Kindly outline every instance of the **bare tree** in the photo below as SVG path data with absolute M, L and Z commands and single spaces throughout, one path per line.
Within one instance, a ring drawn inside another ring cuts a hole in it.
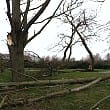
M 92 72 L 94 68 L 94 57 L 91 51 L 86 42 L 92 38 L 92 37 L 96 36 L 95 32 L 92 31 L 94 30 L 93 27 L 94 23 L 96 26 L 96 23 L 94 19 L 95 19 L 96 15 L 87 15 L 85 10 L 81 11 L 77 14 L 74 14 L 72 10 L 70 10 L 70 11 L 62 15 L 62 17 L 60 17 L 60 19 L 62 22 L 67 24 L 70 25 L 71 35 L 61 34 L 60 35 L 60 43 L 57 44 L 60 45 L 64 48 L 61 49 L 65 51 L 64 52 L 63 60 L 65 60 L 67 56 L 67 52 L 69 51 L 68 61 L 70 59 L 72 52 L 72 46 L 79 42 L 81 42 L 85 48 L 89 55 L 91 60 L 90 63 L 89 67 L 91 68 L 89 68 Z M 72 2 L 71 5 L 69 6 L 72 6 Z M 64 43 L 61 42 L 64 41 Z
M 50 50 L 56 47 L 60 48 L 62 48 L 57 50 L 62 51 L 64 50 L 64 55 L 62 60 L 64 61 L 65 60 L 67 56 L 67 52 L 69 51 L 68 60 L 68 62 L 71 57 L 72 51 L 73 44 L 74 46 L 77 42 L 81 42 L 79 41 L 79 37 L 78 39 L 74 39 L 74 34 L 76 33 L 74 30 L 74 28 L 71 24 L 71 30 L 70 31 L 71 35 L 64 34 L 62 33 L 57 36 L 60 38 L 60 41 L 55 44 L 57 45 L 55 45 L 51 48 L 48 49 Z M 84 2 L 84 0 L 65 0 L 65 1 L 62 6 L 63 7 L 60 7 L 58 15 L 63 15 L 61 17 L 57 16 L 58 20 L 59 19 L 64 23 L 68 24 L 68 20 L 65 19 L 67 19 L 66 15 L 67 16 L 69 17 L 68 13 L 70 13 L 81 6 L 82 6 L 82 5 Z M 69 43 L 68 41 L 69 39 Z M 65 11 L 66 10 L 68 11 Z M 74 43 L 73 41 L 74 40 Z
M 41 16 L 49 5 L 49 3 L 53 0 L 48 0 L 42 1 L 44 0 L 39 1 L 33 0 L 6 0 L 7 10 L 7 14 L 9 22 L 10 22 L 11 32 L 8 33 L 7 38 L 7 43 L 10 55 L 10 57 L 12 68 L 12 80 L 15 81 L 20 81 L 21 79 L 21 75 L 18 73 L 22 72 L 23 74 L 24 70 L 24 49 L 26 45 L 42 32 L 43 30 L 49 23 L 55 15 L 56 12 L 60 6 L 62 4 L 63 0 L 61 0 L 57 7 L 56 8 L 53 13 L 50 17 L 44 19 L 43 21 L 39 22 L 38 21 Z M 29 29 L 35 24 L 37 24 L 38 23 L 42 23 L 42 27 L 36 32 L 34 32 L 33 36 L 28 36 Z M 32 13 L 31 15 L 32 17 L 30 18 L 29 14 Z M 35 5 L 32 5 L 33 4 Z

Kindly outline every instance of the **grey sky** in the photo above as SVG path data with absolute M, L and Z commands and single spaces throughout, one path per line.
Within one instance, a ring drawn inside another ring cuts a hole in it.
M 37 37 L 31 42 L 27 45 L 25 50 L 28 50 L 33 51 L 40 55 L 40 56 L 55 55 L 57 54 L 58 56 L 62 56 L 62 53 L 57 53 L 50 51 L 48 51 L 48 48 L 52 46 L 56 41 L 57 38 L 56 37 L 58 34 L 59 33 L 63 30 L 61 26 L 61 24 L 56 24 L 58 23 L 54 20 L 52 20 L 52 21 L 41 34 Z M 5 11 L 6 13 L 5 4 L 5 0 L 3 0 L 2 2 L 1 0 L 0 7 L 0 25 L 1 23 L 0 28 L 0 53 L 8 53 L 8 50 L 6 44 L 6 38 L 7 32 L 10 32 L 10 29 L 8 21 L 6 19 L 6 15 Z M 106 0 L 98 14 L 98 18 L 100 22 L 104 22 L 103 23 L 108 21 L 109 19 L 110 21 L 110 14 L 108 12 L 110 9 L 110 0 Z M 104 56 L 108 51 L 105 52 L 104 50 L 108 48 L 108 44 L 107 43 L 103 41 L 104 42 L 98 42 L 90 44 L 89 46 L 94 54 L 99 53 Z M 78 45 L 73 48 L 73 53 L 72 57 L 76 57 L 74 58 L 79 59 L 86 56 L 87 54 L 87 53 L 83 46 L 82 48 L 80 45 Z M 55 0 L 55 3 L 53 0 L 52 2 L 50 6 L 51 6 L 51 10 L 55 8 L 56 4 L 60 1 L 59 0 Z M 105 33 L 103 36 L 104 37 L 106 37 Z M 93 6 L 91 5 L 91 7 L 95 7 Z M 48 13 L 48 16 L 50 13 L 52 12 Z M 33 34 L 33 30 L 32 33 L 29 34 Z

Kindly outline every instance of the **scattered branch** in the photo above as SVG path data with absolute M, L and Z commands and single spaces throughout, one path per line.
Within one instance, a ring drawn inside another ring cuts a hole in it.
M 91 110 L 95 109 L 98 105 L 109 98 L 110 98 L 110 95 L 107 96 L 103 98 L 93 105 L 90 109 Z
M 4 104 L 7 97 L 7 95 L 5 95 L 0 103 L 0 110 L 2 108 Z
M 41 100 L 55 97 L 60 96 L 64 96 L 64 95 L 72 93 L 81 91 L 86 89 L 97 83 L 101 80 L 101 78 L 97 78 L 97 79 L 89 83 L 79 87 L 72 89 L 68 89 L 56 92 L 48 94 L 45 96 L 40 96 L 42 97 L 32 99 L 32 101 L 30 98 L 29 103 L 31 101 L 32 102 L 41 101 Z
M 39 80 L 34 77 L 24 73 L 18 72 L 14 70 L 12 71 L 15 71 L 16 73 L 20 73 L 19 74 L 32 79 L 35 81 L 37 81 Z
M 35 102 L 41 101 L 45 99 L 48 99 L 60 96 L 62 96 L 72 93 L 81 91 L 86 89 L 92 86 L 101 81 L 102 78 L 96 78 L 98 79 L 94 80 L 91 82 L 82 86 L 75 88 L 71 89 L 70 87 L 70 89 L 66 89 L 61 91 L 50 93 L 44 96 L 41 96 L 37 98 L 23 99 L 25 98 L 15 99 L 11 101 L 10 99 L 10 102 L 6 103 L 5 103 L 4 107 L 5 106 L 11 105 L 9 106 L 18 105 L 22 105 Z
M 80 87 L 74 88 L 70 89 L 72 88 L 66 88 L 63 90 L 47 94 L 47 95 L 42 96 L 35 98 L 28 98 L 28 99 L 26 98 L 12 99 L 7 103 L 8 102 L 4 103 L 5 97 L 4 99 L 3 97 L 2 103 L 4 104 L 0 104 L 3 105 L 0 107 L 13 106 L 18 105 L 22 105 L 31 103 L 41 101 L 45 99 L 48 99 L 56 97 L 62 96 L 73 93 L 81 91 L 86 89 L 89 88 L 97 83 L 101 82 L 99 81 L 104 81 L 110 79 L 110 76 L 104 76 L 106 77 L 92 78 L 86 80 L 84 79 L 80 80 L 82 79 L 78 80 L 78 79 L 73 81 L 71 78 L 69 83 L 68 81 L 68 80 L 59 80 L 59 83 L 58 80 L 50 80 L 52 81 L 48 80 L 49 81 L 45 80 L 47 81 L 43 80 L 42 82 L 19 82 L 20 83 L 16 82 L 2 83 L 0 83 L 0 87 L 7 86 L 7 87 L 16 86 L 20 87 L 20 85 L 23 87 L 25 87 L 25 85 L 30 83 L 31 88 L 33 84 L 37 83 L 38 86 L 40 83 L 40 87 L 42 85 L 47 85 L 45 84 L 50 85 L 59 84 L 63 83 L 61 84 L 67 84 L 65 83 L 68 82 L 68 84 L 77 83 L 78 83 L 78 82 L 83 84 L 86 83 L 88 83 L 82 86 L 82 84 Z M 100 103 L 110 97 L 110 96 L 108 96 L 102 99 L 93 106 L 95 107 Z M 92 106 L 90 110 L 92 110 L 93 107 Z M 67 81 L 65 82 L 63 81 Z

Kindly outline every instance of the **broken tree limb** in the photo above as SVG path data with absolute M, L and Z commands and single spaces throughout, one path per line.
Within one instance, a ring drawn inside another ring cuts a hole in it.
M 8 89 L 3 89 L 5 90 L 1 92 L 0 90 L 0 95 L 11 94 L 9 93 L 13 94 L 13 93 L 25 91 L 30 90 L 36 88 L 36 86 L 32 87 L 26 87 L 19 89 L 21 88 L 15 89 L 17 88 L 11 89 L 6 90 Z M 40 86 L 37 88 L 42 89 L 46 89 L 50 88 L 61 87 L 61 85 L 55 85 L 51 86 L 41 86 L 40 88 Z M 64 88 L 64 85 L 63 86 Z
M 39 80 L 35 81 L 21 82 L 14 82 L 0 83 L 0 88 L 5 87 L 5 86 L 8 87 L 20 87 L 35 86 L 42 86 L 49 85 L 47 86 L 53 85 L 68 84 L 82 84 L 90 82 L 96 79 L 97 79 L 97 77 L 94 77 L 90 78 L 84 78 L 72 79 L 68 79 L 54 80 Z M 110 76 L 103 76 L 101 80 L 102 81 L 110 79 Z
M 59 96 L 61 96 L 75 92 L 79 92 L 80 91 L 88 88 L 97 83 L 101 81 L 101 78 L 99 78 L 89 83 L 79 87 L 71 89 L 67 89 L 65 90 L 52 93 L 45 95 L 47 96 L 42 96 L 38 98 L 29 99 L 29 102 L 33 102 L 40 101 L 44 99 L 51 98 Z
M 91 82 L 89 82 L 89 83 L 79 87 L 71 89 L 70 87 L 70 89 L 66 89 L 61 91 L 50 93 L 46 95 L 35 98 L 26 99 L 20 98 L 22 99 L 15 99 L 7 103 L 6 102 L 4 106 L 8 106 L 8 105 L 12 106 L 19 105 L 27 104 L 35 102 L 41 101 L 45 99 L 48 99 L 60 96 L 62 96 L 72 93 L 78 92 L 86 89 L 101 81 L 103 79 L 101 78 L 97 78 L 97 79 Z
M 93 105 L 90 109 L 91 110 L 95 109 L 98 105 L 107 99 L 110 98 L 110 95 L 107 96 L 103 98 Z
M 68 79 L 54 80 L 41 80 L 35 81 L 21 82 L 14 82 L 0 83 L 0 86 L 1 88 L 6 86 L 7 87 L 13 87 L 13 86 L 17 87 L 24 86 L 22 87 L 29 86 L 40 86 L 51 85 L 66 84 L 82 84 L 87 83 L 96 79 L 97 78 L 79 78 L 77 79 Z
M 0 103 L 0 109 L 1 109 L 7 97 L 7 95 L 5 95 Z

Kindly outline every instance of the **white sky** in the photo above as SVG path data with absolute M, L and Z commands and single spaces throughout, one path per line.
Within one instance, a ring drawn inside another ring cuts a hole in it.
M 31 42 L 27 45 L 25 50 L 28 50 L 33 51 L 40 55 L 40 56 L 55 55 L 57 54 L 57 56 L 63 56 L 63 52 L 58 53 L 56 52 L 48 51 L 48 48 L 54 45 L 55 42 L 57 38 L 56 37 L 58 34 L 59 33 L 63 30 L 61 26 L 61 23 L 60 25 L 54 20 L 52 20 L 52 21 L 41 34 L 37 37 Z M 8 49 L 6 43 L 6 38 L 7 32 L 10 32 L 10 27 L 8 21 L 6 19 L 6 15 L 5 11 L 6 13 L 5 4 L 5 0 L 2 0 L 0 3 L 0 53 L 8 53 Z M 89 46 L 91 49 L 93 53 L 93 54 L 100 53 L 100 55 L 104 56 L 105 55 L 110 51 L 105 51 L 105 49 L 108 49 L 108 45 L 107 43 L 103 41 L 104 42 L 99 42 L 93 43 L 90 45 Z M 106 0 L 101 9 L 99 13 L 98 14 L 98 19 L 102 22 L 106 22 L 110 20 L 110 16 L 109 12 L 110 8 L 110 0 Z M 82 57 L 86 57 L 88 55 L 84 47 L 82 47 L 79 45 L 78 45 L 73 48 L 73 53 L 72 57 L 76 58 L 77 59 L 81 59 Z M 54 3 L 54 0 L 52 4 L 54 4 L 54 5 L 50 5 L 52 6 L 51 9 L 55 7 L 55 4 L 56 3 L 60 0 L 55 0 L 57 1 L 55 2 Z M 104 35 L 101 35 L 106 37 L 106 36 L 105 32 Z

